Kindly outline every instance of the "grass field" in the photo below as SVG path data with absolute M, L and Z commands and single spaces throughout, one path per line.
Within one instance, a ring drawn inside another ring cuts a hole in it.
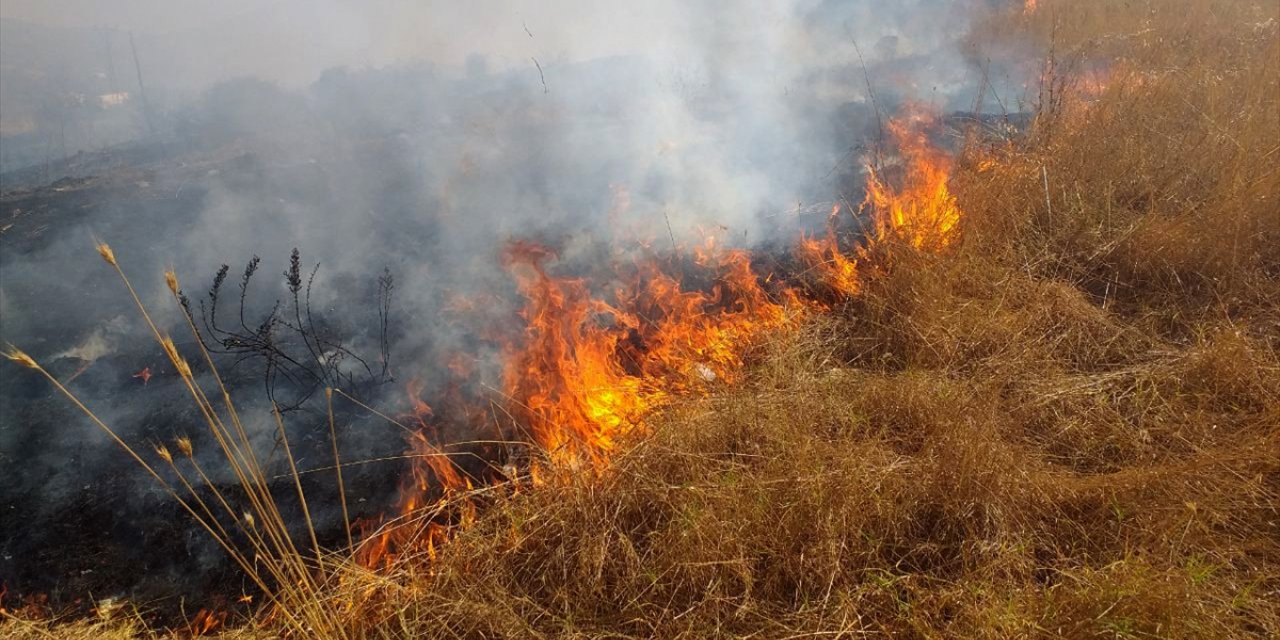
M 335 636 L 352 638 L 828 638 L 855 637 L 1272 638 L 1280 636 L 1280 9 L 1272 2 L 1040 0 L 1033 10 L 994 14 L 969 34 L 975 48 L 1024 41 L 1045 69 L 1032 128 L 1007 142 L 975 138 L 957 159 L 951 185 L 963 214 L 958 242 L 937 254 L 890 246 L 878 269 L 864 273 L 859 294 L 786 338 L 760 347 L 745 382 L 708 397 L 677 402 L 651 418 L 652 434 L 628 443 L 604 473 L 553 475 L 542 487 L 495 499 L 429 561 L 405 563 L 386 576 L 355 571 L 330 596 Z M 61 623 L 9 621 L 0 630 L 13 637 L 120 638 L 152 635 L 129 621 Z M 257 640 L 284 633 L 276 620 L 225 631 L 224 637 Z M 379 591 L 377 608 L 343 614 L 344 590 Z

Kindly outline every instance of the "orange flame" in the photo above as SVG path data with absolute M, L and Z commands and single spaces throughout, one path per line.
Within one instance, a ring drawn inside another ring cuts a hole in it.
M 192 621 L 189 626 L 191 634 L 197 636 L 206 635 L 216 630 L 224 624 L 226 617 L 226 612 L 217 612 L 206 609 L 200 609 Z
M 645 431 L 644 418 L 676 396 L 704 393 L 715 384 L 732 383 L 741 376 L 749 348 L 766 337 L 796 326 L 808 311 L 823 306 L 828 298 L 803 298 L 799 289 L 759 274 L 747 250 L 721 247 L 711 234 L 701 245 L 667 255 L 657 255 L 644 245 L 637 253 L 585 278 L 556 275 L 561 259 L 553 249 L 530 241 L 513 241 L 502 258 L 523 301 L 523 329 L 514 333 L 492 332 L 503 353 L 502 389 L 504 409 L 548 457 L 528 463 L 528 482 L 534 487 L 546 485 L 557 471 L 604 468 L 624 437 Z M 362 566 L 387 567 L 403 556 L 433 558 L 456 526 L 466 526 L 474 517 L 469 480 L 436 445 L 439 414 L 420 397 L 425 386 L 418 379 L 408 383 L 411 469 L 402 483 L 398 514 L 419 527 L 380 526 L 361 543 L 357 556 Z M 866 197 L 859 211 L 870 210 L 872 231 L 866 242 L 872 245 L 893 240 L 924 250 L 939 251 L 954 242 L 961 213 L 948 187 L 951 159 L 930 145 L 924 130 L 931 120 L 920 110 L 889 123 L 901 160 L 901 187 L 894 188 L 878 171 L 869 169 Z M 860 263 L 874 255 L 864 247 L 842 251 L 836 233 L 841 208 L 833 205 L 825 236 L 800 238 L 796 254 L 839 297 L 853 297 L 861 291 Z M 439 404 L 447 415 L 479 423 L 488 413 L 458 395 L 456 386 Z M 477 371 L 475 356 L 455 354 L 444 359 L 444 369 L 463 380 Z M 475 297 L 451 296 L 450 308 L 457 313 L 473 313 Z M 625 189 L 616 189 L 615 198 L 623 209 L 627 200 Z M 503 477 L 516 481 L 519 474 L 504 471 Z M 380 523 L 365 522 L 366 532 Z
M 797 248 L 798 255 L 807 266 L 818 273 L 825 284 L 833 289 L 838 295 L 846 297 L 856 295 L 861 288 L 857 260 L 841 251 L 836 235 L 836 224 L 840 210 L 839 203 L 833 205 L 828 222 L 826 235 L 822 238 L 812 237 L 802 237 Z
M 599 325 L 596 315 L 616 315 L 611 307 L 591 297 L 584 279 L 552 279 L 544 265 L 554 255 L 547 248 L 518 241 L 507 250 L 507 262 L 527 303 L 523 315 L 527 323 L 523 344 L 510 346 L 504 384 L 506 393 L 523 411 L 536 440 L 559 462 L 566 462 L 583 454 L 599 462 L 599 454 L 613 448 L 615 437 L 631 429 L 654 400 L 654 389 L 646 389 L 641 379 L 627 375 L 615 359 L 623 333 Z
M 900 157 L 902 178 L 900 187 L 895 189 L 874 167 L 868 167 L 866 194 L 860 210 L 870 210 L 873 229 L 866 246 L 858 247 L 852 253 L 841 250 L 836 231 L 841 208 L 838 203 L 832 206 L 825 235 L 821 237 L 802 237 L 797 247 L 797 255 L 809 270 L 817 273 L 822 282 L 839 297 L 851 297 L 858 294 L 862 286 L 859 259 L 867 260 L 870 247 L 890 240 L 904 242 L 920 250 L 940 251 L 955 241 L 962 212 L 948 186 L 952 165 L 950 157 L 929 143 L 925 128 L 935 120 L 921 109 L 911 107 L 905 116 L 891 120 L 888 127 Z
M 697 392 L 716 380 L 731 381 L 742 365 L 742 347 L 764 332 L 795 324 L 797 313 L 788 314 L 789 291 L 780 303 L 768 297 L 751 267 L 749 254 L 742 250 L 722 250 L 709 238 L 705 246 L 696 249 L 693 267 L 715 278 L 709 292 L 686 289 L 659 259 L 651 256 L 638 262 L 613 295 L 613 304 L 592 295 L 585 279 L 552 277 L 546 266 L 556 255 L 543 246 L 517 241 L 507 249 L 507 263 L 527 304 L 522 314 L 528 325 L 522 342 L 509 348 L 505 390 L 555 464 L 603 463 L 619 438 L 640 427 L 640 418 L 674 394 Z
M 407 517 L 424 508 L 433 508 L 436 515 L 445 513 L 451 499 L 460 492 L 470 488 L 470 483 L 448 456 L 431 442 L 436 431 L 434 409 L 420 398 L 424 386 L 420 379 L 415 378 L 405 385 L 412 412 L 400 418 L 413 428 L 408 435 L 409 451 L 407 455 L 414 461 L 409 472 L 402 480 L 399 492 L 398 515 Z M 356 563 L 369 568 L 389 567 L 404 553 L 424 548 L 432 554 L 445 528 L 433 522 L 428 524 L 429 530 L 425 541 L 408 528 L 393 526 L 378 527 L 379 522 L 363 522 L 359 525 L 367 531 L 372 528 L 376 533 L 365 536 L 356 551 Z M 470 520 L 471 506 L 464 503 L 463 520 Z M 437 527 L 441 531 L 433 533 Z
M 929 144 L 925 126 L 932 119 L 918 110 L 905 117 L 891 120 L 888 127 L 903 161 L 903 176 L 900 188 L 892 188 L 874 167 L 868 167 L 868 183 L 864 206 L 871 208 L 874 216 L 874 241 L 896 238 L 905 241 L 918 249 L 940 250 L 954 242 L 961 214 L 955 198 L 948 186 L 951 169 L 951 157 Z

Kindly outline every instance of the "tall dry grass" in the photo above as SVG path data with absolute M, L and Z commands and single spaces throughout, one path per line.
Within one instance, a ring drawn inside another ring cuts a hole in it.
M 1078 2 L 1046 2 L 1029 18 L 1008 15 L 992 21 L 986 33 L 1009 28 L 1046 57 L 1039 95 L 1055 100 L 1042 106 L 1027 137 L 988 150 L 996 162 L 992 171 L 965 173 L 957 188 L 966 210 L 967 251 L 1015 260 L 1034 275 L 1073 284 L 1110 309 L 1120 304 L 1130 316 L 1152 311 L 1153 330 L 1182 337 L 1200 321 L 1274 317 L 1280 298 L 1276 283 L 1280 270 L 1280 169 L 1280 90 L 1278 25 L 1280 10 L 1266 2 L 1177 0 L 1123 3 L 1089 0 Z M 1082 81 L 1081 69 L 1096 70 Z

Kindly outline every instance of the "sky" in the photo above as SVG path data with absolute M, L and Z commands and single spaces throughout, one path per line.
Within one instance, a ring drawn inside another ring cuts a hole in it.
M 309 82 L 324 69 L 335 65 L 380 66 L 408 60 L 427 60 L 446 66 L 461 66 L 473 52 L 486 56 L 491 68 L 500 69 L 527 62 L 530 57 L 566 61 L 655 50 L 687 38 L 691 23 L 689 3 L 661 0 L 638 3 L 609 3 L 556 0 L 535 3 L 486 0 L 459 2 L 392 0 L 301 0 L 196 2 L 191 0 L 6 0 L 0 7 L 0 17 L 50 26 L 74 28 L 107 28 L 148 34 L 169 43 L 179 38 L 190 55 L 205 49 L 225 75 L 253 70 L 258 75 L 292 84 Z M 780 13 L 792 3 L 762 3 L 753 10 L 766 16 L 772 10 Z
M 573 62 L 606 56 L 662 52 L 674 59 L 704 57 L 708 51 L 750 54 L 752 50 L 785 51 L 792 61 L 843 60 L 853 55 L 849 35 L 859 38 L 870 55 L 876 42 L 886 36 L 900 37 L 904 46 L 931 47 L 939 32 L 946 32 L 950 12 L 937 7 L 963 7 L 965 1 L 905 0 L 890 3 L 829 0 L 746 0 L 728 3 L 703 0 L 647 0 L 643 2 L 469 0 L 465 2 L 434 0 L 4 0 L 0 5 L 0 18 L 76 29 L 113 29 L 147 35 L 143 57 L 182 60 L 185 78 L 166 78 L 175 83 L 201 84 L 246 74 L 297 86 L 311 82 L 325 69 L 333 66 L 380 67 L 399 62 L 424 60 L 447 67 L 461 67 L 472 53 L 484 56 L 491 71 L 526 65 L 533 56 L 544 62 Z M 813 24 L 796 18 L 813 15 L 830 38 L 814 39 Z

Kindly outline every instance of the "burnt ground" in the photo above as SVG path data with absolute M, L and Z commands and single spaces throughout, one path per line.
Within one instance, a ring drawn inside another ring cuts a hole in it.
M 42 185 L 43 171 L 5 175 L 3 183 L 12 186 L 0 193 L 0 283 L 3 287 L 0 338 L 20 344 L 141 449 L 185 433 L 207 454 L 213 453 L 193 404 L 152 341 L 131 327 L 108 353 L 69 349 L 86 343 L 120 307 L 120 283 L 78 288 L 74 301 L 47 295 L 49 282 L 38 276 L 83 278 L 64 266 L 60 242 L 88 253 L 92 236 L 113 237 L 151 229 L 179 235 L 195 223 L 212 183 L 262 189 L 260 159 L 251 151 L 232 147 L 210 154 L 179 156 L 129 149 L 77 157 L 58 169 L 68 176 Z M 54 610 L 87 610 L 96 599 L 122 596 L 162 616 L 175 615 L 189 602 L 232 601 L 248 587 L 222 552 L 183 510 L 37 373 L 4 363 L 0 368 L 0 464 L 6 480 L 0 484 L 0 579 L 9 605 L 40 596 Z M 353 494 L 352 513 L 359 517 L 377 517 L 394 497 L 400 462 L 355 466 L 345 474 Z M 328 451 L 328 439 L 310 428 L 316 416 L 297 416 L 295 433 L 303 467 L 320 465 L 319 452 Z M 394 456 L 405 448 L 399 437 L 381 425 L 363 425 L 381 435 L 351 448 L 370 457 Z M 330 474 L 305 475 L 304 487 L 318 504 L 337 504 Z M 234 391 L 257 393 L 262 377 L 251 364 L 230 370 L 228 381 Z M 320 513 L 322 536 L 336 542 L 338 519 Z M 293 488 L 284 478 L 277 481 L 283 499 Z M 228 484 L 220 489 L 234 497 L 237 488 Z M 146 368 L 152 375 L 148 381 L 136 375 Z M 35 307 L 15 302 L 48 301 Z M 195 350 L 190 339 L 179 348 Z

